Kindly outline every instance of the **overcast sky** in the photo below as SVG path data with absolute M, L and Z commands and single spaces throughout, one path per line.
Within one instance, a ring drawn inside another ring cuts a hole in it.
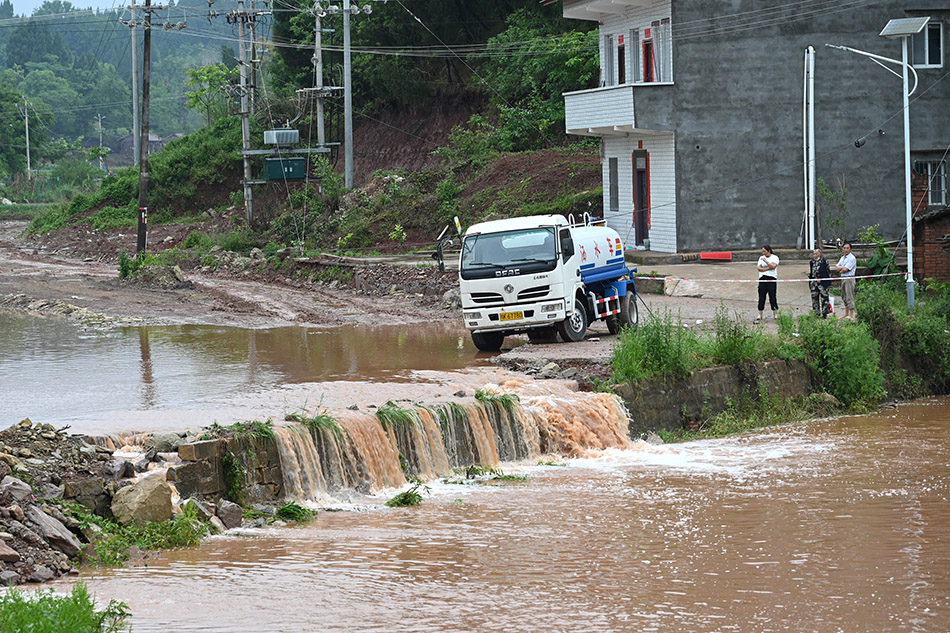
M 67 0 L 77 9 L 85 9 L 89 8 L 98 9 L 110 9 L 114 7 L 124 6 L 131 3 L 131 0 Z M 43 4 L 44 0 L 12 0 L 15 15 L 23 15 L 27 16 L 32 15 L 33 11 Z M 145 0 L 136 0 L 138 4 L 143 4 Z

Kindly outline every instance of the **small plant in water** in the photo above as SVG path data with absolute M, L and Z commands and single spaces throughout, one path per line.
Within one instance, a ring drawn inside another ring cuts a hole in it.
M 278 519 L 302 522 L 311 521 L 316 517 L 317 513 L 316 511 L 306 508 L 292 501 L 282 506 L 276 510 L 275 515 Z
M 271 420 L 263 421 L 237 422 L 228 427 L 233 433 L 235 439 L 240 440 L 254 440 L 273 439 L 274 435 L 273 424 Z
M 420 505 L 423 500 L 422 493 L 419 492 L 420 487 L 425 494 L 430 492 L 429 487 L 416 482 L 412 487 L 405 491 L 398 494 L 384 504 L 389 507 L 403 507 Z
M 98 610 L 94 597 L 90 595 L 84 583 L 80 582 L 74 585 L 70 594 L 56 596 L 53 591 L 21 592 L 14 588 L 0 595 L 0 631 L 28 631 L 32 633 L 58 633 L 65 631 L 80 633 L 115 633 L 128 630 L 124 621 L 132 615 L 126 604 L 112 599 L 103 610 Z

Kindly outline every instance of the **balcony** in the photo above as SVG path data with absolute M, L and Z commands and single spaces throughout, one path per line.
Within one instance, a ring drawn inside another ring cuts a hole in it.
M 609 136 L 615 134 L 621 135 L 633 130 L 636 123 L 633 92 L 634 86 L 629 84 L 565 93 L 565 125 L 567 133 L 586 136 Z
M 654 0 L 563 0 L 563 16 L 567 18 L 594 20 L 599 20 L 606 16 L 622 14 L 627 7 L 651 7 Z M 543 2 L 548 5 L 551 2 Z

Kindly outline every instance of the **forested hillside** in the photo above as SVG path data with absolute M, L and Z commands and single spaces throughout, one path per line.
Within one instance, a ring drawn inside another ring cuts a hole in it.
M 359 4 L 352 17 L 352 70 L 357 184 L 369 182 L 378 171 L 409 180 L 400 190 L 418 200 L 389 213 L 382 206 L 396 203 L 392 195 L 372 202 L 370 216 L 413 229 L 414 217 L 434 202 L 442 210 L 431 224 L 457 213 L 503 212 L 506 204 L 525 204 L 556 212 L 595 200 L 588 175 L 597 172 L 589 147 L 575 166 L 569 154 L 550 152 L 573 141 L 563 133 L 563 92 L 594 85 L 598 74 L 596 25 L 563 20 L 559 7 L 501 0 L 416 0 Z M 240 137 L 233 133 L 240 102 L 237 61 L 238 23 L 255 27 L 257 39 L 246 51 L 250 84 L 252 147 L 261 147 L 263 130 L 287 124 L 300 130 L 302 145 L 316 143 L 315 100 L 306 97 L 306 89 L 319 85 L 314 73 L 314 27 L 322 19 L 323 85 L 343 86 L 342 19 L 337 8 L 307 0 L 276 0 L 239 15 L 231 10 L 235 4 L 174 5 L 153 16 L 151 131 L 160 136 L 206 128 L 190 142 L 172 142 L 152 158 L 154 177 L 148 200 L 162 222 L 241 202 Z M 136 173 L 127 169 L 108 178 L 97 194 L 94 147 L 80 152 L 77 139 L 98 137 L 99 114 L 107 134 L 128 133 L 131 123 L 130 16 L 127 11 L 93 12 L 75 10 L 68 2 L 48 1 L 31 17 L 0 17 L 0 116 L 15 122 L 0 135 L 0 191 L 22 195 L 25 165 L 23 107 L 30 105 L 33 170 L 39 163 L 58 184 L 86 173 L 79 191 L 91 191 L 38 225 L 49 227 L 87 221 L 102 227 L 134 226 Z M 305 180 L 260 186 L 260 219 L 271 237 L 291 242 L 295 231 L 321 219 L 332 219 L 353 202 L 339 194 L 343 112 L 343 93 L 338 90 L 325 100 L 327 140 L 334 149 L 329 158 L 308 161 Z M 533 151 L 541 172 L 554 163 L 565 181 L 535 192 L 530 165 L 519 165 L 520 183 L 494 175 L 499 187 L 472 186 L 481 172 L 500 164 L 515 165 L 506 155 Z M 369 245 L 389 231 L 365 216 L 339 227 L 353 244 Z M 571 193 L 570 179 L 583 173 L 582 191 Z M 466 189 L 482 197 L 461 210 Z M 490 200 L 492 191 L 509 197 L 507 202 Z M 38 198 L 40 188 L 34 180 L 28 193 Z M 253 165 L 255 178 L 264 171 L 260 160 Z

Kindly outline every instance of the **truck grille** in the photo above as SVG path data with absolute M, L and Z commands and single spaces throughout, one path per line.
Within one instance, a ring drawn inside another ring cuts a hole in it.
M 529 288 L 519 292 L 517 299 L 520 301 L 531 300 L 541 298 L 547 296 L 550 290 L 550 286 L 546 285 L 544 286 L 540 286 Z
M 473 292 L 471 295 L 472 302 L 478 304 L 487 304 L 504 303 L 501 294 L 492 292 Z

